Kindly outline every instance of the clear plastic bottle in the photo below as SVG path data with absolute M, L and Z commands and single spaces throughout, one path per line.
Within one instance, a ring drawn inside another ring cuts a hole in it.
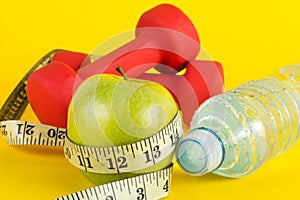
M 248 174 L 254 171 L 265 162 L 281 153 L 294 145 L 300 133 L 300 65 L 291 65 L 282 68 L 276 73 L 268 78 L 248 82 L 241 85 L 237 88 L 215 96 L 204 102 L 196 111 L 193 118 L 188 135 L 179 141 L 176 150 L 176 158 L 178 163 L 183 170 L 192 175 L 199 176 L 209 172 L 228 177 L 237 178 Z

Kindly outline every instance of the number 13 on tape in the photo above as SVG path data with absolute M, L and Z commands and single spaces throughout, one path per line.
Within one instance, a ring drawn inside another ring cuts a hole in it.
M 153 136 L 132 144 L 120 146 L 99 148 L 95 147 L 88 147 L 75 144 L 66 137 L 64 149 L 66 157 L 72 164 L 78 168 L 88 172 L 101 173 L 113 173 L 132 172 L 144 169 L 160 161 L 173 154 L 177 140 L 182 136 L 183 132 L 179 112 L 169 125 Z M 164 169 L 158 171 L 111 183 L 99 186 L 59 198 L 57 198 L 62 200 L 69 199 L 96 199 L 119 200 L 123 199 L 142 200 L 159 199 L 168 195 L 171 180 L 172 168 L 172 164 Z
M 98 173 L 117 173 L 130 172 L 148 167 L 157 163 L 174 152 L 175 145 L 183 133 L 179 112 L 169 125 L 158 133 L 151 137 L 136 143 L 128 145 L 116 147 L 96 148 L 86 147 L 77 145 L 68 140 L 66 129 L 24 121 L 18 120 L 22 115 L 28 103 L 25 89 L 27 80 L 30 74 L 35 70 L 47 64 L 57 50 L 53 50 L 40 59 L 29 71 L 16 87 L 4 104 L 0 110 L 0 133 L 8 144 L 13 145 L 35 145 L 64 146 L 66 158 L 74 165 L 78 168 L 86 171 Z M 65 200 L 70 199 L 85 200 L 121 200 L 125 199 L 134 200 L 146 200 L 159 199 L 167 196 L 169 191 L 171 181 L 172 169 L 172 163 L 167 167 L 157 171 L 114 182 L 98 186 L 58 198 L 55 200 Z
M 24 121 L 13 120 L 3 121 L 0 122 L 0 132 L 8 144 L 13 145 L 37 145 L 60 146 L 64 146 L 66 158 L 75 166 L 86 171 L 109 173 L 118 173 L 135 171 L 156 163 L 173 153 L 177 140 L 182 136 L 182 132 L 180 128 L 180 118 L 178 114 L 173 121 L 165 129 L 151 137 L 136 143 L 124 146 L 97 148 L 81 146 L 72 143 L 66 136 L 67 130 L 61 128 Z M 77 199 L 78 200 L 121 200 L 125 199 L 134 200 L 146 200 L 159 199 L 167 196 L 171 182 L 172 170 L 173 163 L 161 170 L 110 183 L 98 186 L 61 197 L 55 200 Z M 97 161 L 102 168 L 96 167 Z M 121 161 L 118 166 L 113 164 Z M 106 164 L 100 163 L 105 160 Z M 111 149 L 111 153 L 108 153 L 109 149 Z M 124 150 L 116 150 L 120 148 Z M 131 148 L 124 148 L 127 146 Z M 124 158 L 123 160 L 118 158 Z

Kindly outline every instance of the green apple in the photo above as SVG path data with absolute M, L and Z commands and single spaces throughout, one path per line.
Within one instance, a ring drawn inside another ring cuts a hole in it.
M 168 90 L 158 83 L 135 79 L 125 79 L 118 76 L 107 74 L 95 75 L 84 81 L 76 91 L 71 101 L 68 112 L 68 138 L 76 144 L 89 146 L 100 147 L 115 146 L 129 144 L 142 140 L 151 136 L 158 132 L 169 124 L 178 112 L 178 107 Z M 97 185 L 114 181 L 161 169 L 169 165 L 173 157 L 173 153 L 158 163 L 145 169 L 128 173 L 112 174 L 99 174 L 82 171 L 82 174 L 93 183 Z

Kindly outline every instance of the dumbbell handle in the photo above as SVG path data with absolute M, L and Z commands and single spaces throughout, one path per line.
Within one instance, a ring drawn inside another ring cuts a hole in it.
M 223 78 L 223 73 L 222 66 L 218 62 L 208 61 L 192 61 L 187 64 L 186 71 L 184 75 L 163 74 L 154 74 L 146 73 L 142 74 L 139 78 L 156 82 L 160 83 L 168 89 L 178 104 L 182 113 L 183 119 L 187 126 L 190 122 L 195 111 L 199 106 L 203 102 L 210 97 L 223 92 L 223 87 L 224 83 Z
M 168 68 L 174 68 L 183 66 L 189 60 L 196 56 L 200 48 L 197 42 L 188 36 L 182 33 L 168 29 L 162 28 L 143 28 L 138 32 L 143 32 L 146 34 L 141 34 L 136 38 L 128 43 L 102 57 L 78 70 L 78 76 L 83 80 L 95 74 L 106 73 L 119 75 L 115 68 L 120 65 L 128 77 L 137 77 L 142 74 L 147 70 L 159 64 L 162 64 Z M 157 35 L 160 37 L 152 37 L 148 35 Z

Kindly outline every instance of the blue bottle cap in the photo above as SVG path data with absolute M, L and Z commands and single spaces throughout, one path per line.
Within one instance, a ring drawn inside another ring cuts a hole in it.
M 191 175 L 198 176 L 205 174 L 214 170 L 218 168 L 221 164 L 223 160 L 224 154 L 224 148 L 222 143 L 218 136 L 212 131 L 208 129 L 204 128 L 196 128 L 198 129 L 191 130 L 187 136 L 180 140 L 177 146 L 176 151 L 176 159 L 180 167 L 186 172 Z

